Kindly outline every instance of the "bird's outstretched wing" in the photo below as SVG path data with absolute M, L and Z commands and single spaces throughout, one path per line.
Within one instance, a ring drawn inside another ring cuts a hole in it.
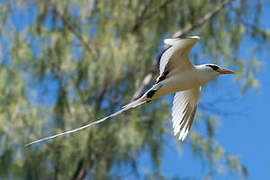
M 175 135 L 179 134 L 179 140 L 183 141 L 187 135 L 190 129 L 193 122 L 196 111 L 197 106 L 200 94 L 200 87 L 196 87 L 198 88 L 195 88 L 175 93 L 173 104 L 172 113 L 172 120 L 173 124 L 174 134 Z
M 193 67 L 193 66 L 189 59 L 189 55 L 192 48 L 200 38 L 199 36 L 189 36 L 185 37 L 182 37 L 166 39 L 164 41 L 164 49 L 160 56 L 159 61 L 159 66 L 160 74 L 157 80 L 157 81 L 161 81 L 163 79 L 174 69 L 178 69 L 179 71 L 188 69 Z

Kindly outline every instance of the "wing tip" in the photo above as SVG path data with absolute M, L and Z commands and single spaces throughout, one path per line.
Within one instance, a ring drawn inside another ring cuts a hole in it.
M 188 134 L 189 131 L 187 130 L 183 131 L 185 132 L 180 132 L 178 139 L 182 142 L 183 142 Z

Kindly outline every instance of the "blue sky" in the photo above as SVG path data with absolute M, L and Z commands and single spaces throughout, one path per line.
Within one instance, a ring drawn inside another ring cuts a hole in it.
M 270 128 L 269 107 L 268 102 L 270 99 L 270 82 L 268 78 L 270 77 L 269 67 L 270 63 L 265 61 L 264 62 L 264 67 L 258 75 L 258 78 L 261 86 L 259 91 L 257 92 L 250 90 L 241 97 L 239 96 L 238 85 L 232 82 L 230 77 L 223 77 L 219 79 L 219 84 L 218 88 L 224 88 L 225 94 L 233 93 L 232 97 L 238 97 L 232 102 L 224 102 L 220 108 L 229 113 L 233 111 L 233 115 L 223 116 L 219 117 L 221 122 L 217 131 L 216 139 L 225 149 L 228 153 L 239 155 L 239 160 L 248 168 L 250 175 L 248 179 L 270 179 L 270 144 L 268 139 L 270 136 L 269 126 Z M 200 177 L 206 173 L 208 169 L 203 166 L 207 165 L 197 158 L 194 158 L 189 148 L 185 144 L 180 156 L 176 146 L 175 139 L 170 139 L 168 143 L 170 145 L 166 147 L 163 162 L 163 171 L 166 175 L 183 177 L 192 175 L 195 177 Z M 227 179 L 229 176 L 219 177 L 218 175 L 217 180 L 222 178 Z M 237 112 L 245 112 L 238 115 L 236 115 Z M 221 85 L 221 81 L 225 81 L 225 83 Z M 234 175 L 235 180 L 239 178 Z M 207 96 L 202 97 L 207 99 Z
M 221 116 L 220 123 L 216 136 L 217 141 L 223 146 L 228 153 L 239 155 L 239 160 L 248 168 L 250 175 L 248 179 L 270 179 L 270 144 L 268 138 L 270 135 L 270 120 L 268 112 L 270 106 L 268 101 L 270 100 L 270 80 L 268 79 L 270 76 L 270 63 L 268 60 L 269 52 L 265 52 L 259 56 L 263 63 L 262 69 L 257 75 L 260 85 L 259 91 L 249 90 L 240 98 L 240 89 L 241 85 L 236 82 L 232 76 L 226 76 L 220 77 L 215 87 L 220 89 L 218 93 L 216 93 L 217 97 L 228 97 L 234 99 L 230 102 L 227 101 L 219 104 L 215 107 L 219 108 L 228 113 L 232 112 L 233 115 Z M 169 177 L 181 176 L 179 177 L 200 177 L 207 172 L 206 163 L 202 163 L 198 158 L 194 158 L 188 146 L 184 143 L 181 155 L 176 147 L 179 145 L 175 138 L 170 138 L 166 143 L 163 159 L 162 172 Z M 25 16 L 18 11 L 13 20 L 18 23 L 16 28 L 23 28 L 24 25 L 31 22 L 31 17 L 26 12 Z M 270 15 L 270 3 L 267 3 L 263 10 L 263 15 L 262 26 L 265 28 L 270 29 L 270 23 L 269 19 Z M 245 59 L 249 59 L 249 49 L 252 43 L 250 40 L 245 40 L 243 47 L 239 55 Z M 203 92 L 200 102 L 208 101 L 209 95 L 212 95 L 213 89 L 207 88 L 208 92 L 203 91 Z M 149 166 L 149 159 L 146 157 L 142 157 L 140 164 L 142 169 L 146 166 Z M 213 179 L 228 179 L 229 173 L 224 176 L 218 176 Z M 23 20 L 22 22 L 16 18 L 23 16 Z M 229 179 L 237 179 L 240 177 L 234 176 Z M 55 95 L 53 95 L 49 93 L 46 97 Z M 236 115 L 237 112 L 242 112 L 238 115 Z M 57 85 L 53 85 L 49 87 L 54 87 Z M 45 98 L 49 100 L 54 98 Z
M 233 100 L 230 102 L 227 101 L 216 106 L 226 112 L 231 113 L 231 115 L 221 116 L 220 119 L 220 124 L 216 134 L 216 139 L 225 150 L 229 153 L 239 155 L 239 159 L 248 169 L 250 174 L 248 179 L 270 179 L 270 143 L 269 139 L 270 135 L 270 122 L 269 113 L 270 107 L 269 103 L 270 97 L 270 71 L 269 52 L 264 52 L 257 57 L 264 63 L 257 77 L 260 83 L 260 87 L 258 91 L 250 89 L 240 97 L 240 89 L 241 85 L 231 77 L 225 76 L 220 77 L 215 88 L 219 88 L 220 92 L 216 93 L 210 92 L 203 92 L 200 102 L 204 102 L 208 98 L 214 94 L 215 94 L 219 97 L 228 97 Z M 181 177 L 196 177 L 198 178 L 207 173 L 206 163 L 204 163 L 197 158 L 193 157 L 191 151 L 185 143 L 180 155 L 176 147 L 177 143 L 175 139 L 170 139 L 165 149 L 165 153 L 163 157 L 163 163 L 162 170 L 164 174 L 170 177 L 178 176 Z M 266 29 L 270 30 L 270 23 L 269 19 L 270 15 L 270 2 L 264 4 L 265 5 L 263 9 L 262 27 Z M 240 52 L 240 56 L 246 59 L 249 59 L 249 49 L 252 45 L 252 40 L 244 40 L 243 47 Z M 231 174 L 214 176 L 214 179 L 241 179 L 237 176 L 231 176 Z M 212 91 L 209 87 L 207 90 Z

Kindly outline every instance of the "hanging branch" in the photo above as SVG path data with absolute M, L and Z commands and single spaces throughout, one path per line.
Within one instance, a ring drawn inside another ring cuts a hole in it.
M 146 5 L 142 11 L 141 15 L 135 20 L 135 23 L 132 29 L 132 32 L 134 32 L 138 30 L 141 26 L 145 20 L 150 18 L 154 15 L 161 11 L 162 9 L 166 8 L 169 4 L 173 2 L 175 0 L 167 0 L 163 3 L 157 8 L 151 12 L 147 14 L 147 10 L 148 11 L 152 1 L 149 1 Z
M 187 24 L 184 28 L 176 32 L 172 37 L 177 37 L 181 36 L 186 33 L 192 30 L 201 26 L 210 20 L 216 15 L 230 3 L 235 0 L 226 0 L 224 1 L 218 6 L 211 11 L 205 14 L 202 18 L 197 20 L 196 22 L 191 24 Z
M 85 40 L 81 34 L 77 29 L 74 28 L 78 26 L 72 23 L 72 19 L 70 18 L 68 14 L 64 13 L 65 14 L 60 13 L 55 5 L 52 5 L 52 9 L 53 11 L 57 16 L 61 18 L 64 24 L 71 33 L 78 39 L 80 43 L 90 54 L 94 52 L 90 46 L 89 45 L 88 41 Z

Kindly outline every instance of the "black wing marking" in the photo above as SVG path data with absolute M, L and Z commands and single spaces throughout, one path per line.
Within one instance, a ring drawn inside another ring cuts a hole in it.
M 163 50 L 162 51 L 158 58 L 157 62 L 158 66 L 157 68 L 159 69 L 160 63 L 161 58 L 164 53 L 169 49 L 173 46 L 172 45 L 164 44 Z
M 158 83 L 164 80 L 165 78 L 166 80 L 166 78 L 169 73 L 169 71 L 165 71 L 162 75 L 163 76 L 160 76 L 156 82 L 157 83 Z
M 152 98 L 156 91 L 157 90 L 150 90 L 146 95 L 147 98 Z

